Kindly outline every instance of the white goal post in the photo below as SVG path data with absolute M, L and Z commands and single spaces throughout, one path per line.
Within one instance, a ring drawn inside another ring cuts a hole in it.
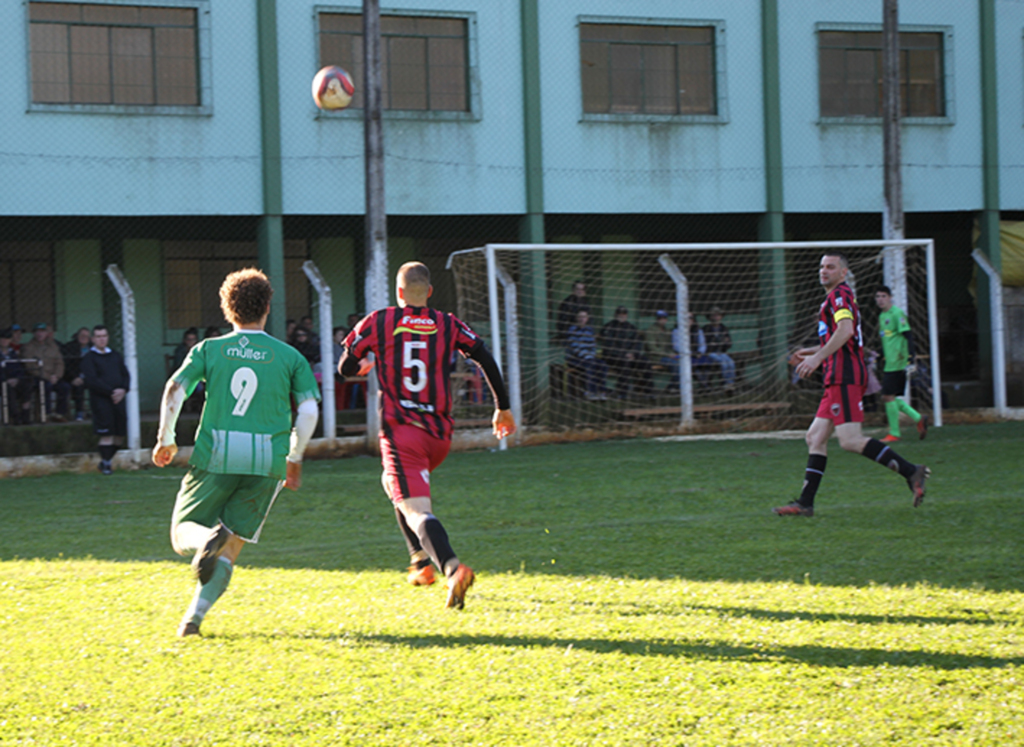
M 931 408 L 933 425 L 942 426 L 934 242 L 930 239 L 786 242 L 622 244 L 491 244 L 452 253 L 446 266 L 455 274 L 458 315 L 488 339 L 509 386 L 513 413 L 525 428 L 642 430 L 658 423 L 692 428 L 703 418 L 721 428 L 760 429 L 805 415 L 820 390 L 820 383 L 795 381 L 786 361 L 790 350 L 816 339 L 817 310 L 824 296 L 816 275 L 821 254 L 840 251 L 850 259 L 849 279 L 861 307 L 865 356 L 873 359 L 879 347 L 874 290 L 882 284 L 891 287 L 895 305 L 908 313 L 922 370 L 908 381 L 907 394 Z M 570 312 L 585 307 L 598 351 L 596 365 L 578 369 L 579 358 L 566 356 Z M 674 327 L 675 357 L 658 358 L 655 339 Z M 714 325 L 720 321 L 729 331 L 724 344 Z M 586 290 L 576 304 L 572 295 L 579 284 Z M 712 335 L 714 352 L 704 343 Z

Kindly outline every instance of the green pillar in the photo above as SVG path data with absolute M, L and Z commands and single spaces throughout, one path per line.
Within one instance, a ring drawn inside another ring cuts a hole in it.
M 784 194 L 781 123 L 778 17 L 778 0 L 762 0 L 762 73 L 766 194 L 766 210 L 760 219 L 759 240 L 773 242 L 784 241 Z M 790 314 L 789 285 L 787 281 L 784 249 L 774 249 L 761 254 L 760 267 L 761 306 L 770 312 L 761 315 L 762 323 L 768 326 L 764 329 L 762 354 L 769 369 L 777 364 L 779 384 L 785 384 L 788 370 L 779 363 L 784 358 L 787 348 L 787 332 Z
M 984 252 L 995 269 L 1001 273 L 1002 268 L 999 229 L 999 214 L 1000 204 L 998 134 L 995 0 L 980 0 L 980 33 L 982 122 L 983 137 L 982 146 L 984 206 L 978 218 L 980 230 L 978 246 Z M 978 291 L 977 295 L 979 340 L 979 357 L 982 381 L 992 376 L 992 322 L 989 302 L 990 284 L 986 273 L 978 272 Z
M 274 287 L 267 330 L 271 335 L 284 339 L 286 323 L 286 293 L 284 252 L 282 172 L 276 11 L 276 0 L 258 0 L 257 7 L 259 67 L 260 83 L 263 209 L 257 229 L 258 258 L 261 269 L 268 275 Z
M 538 0 L 521 0 L 521 20 L 526 210 L 520 224 L 520 241 L 524 243 L 541 243 L 545 242 L 540 82 L 540 64 Z M 545 256 L 544 252 L 529 252 L 524 255 L 520 270 L 520 314 L 523 321 L 532 320 L 532 330 L 525 324 L 521 325 L 521 360 L 524 419 L 529 423 L 543 417 L 549 389 L 549 332 Z M 531 407 L 531 403 L 540 403 L 539 407 Z

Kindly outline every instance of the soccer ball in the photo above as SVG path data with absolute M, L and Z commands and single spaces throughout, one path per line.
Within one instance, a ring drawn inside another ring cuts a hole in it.
M 312 82 L 312 96 L 317 106 L 324 110 L 341 110 L 350 105 L 354 90 L 354 83 L 348 72 L 337 66 L 330 65 L 319 70 Z

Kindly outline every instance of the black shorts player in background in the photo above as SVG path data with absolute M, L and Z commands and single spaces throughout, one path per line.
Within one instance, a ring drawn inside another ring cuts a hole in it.
M 360 372 L 360 361 L 372 352 L 376 355 L 374 366 L 379 387 L 380 443 L 383 468 L 382 485 L 393 506 L 410 554 L 409 581 L 414 585 L 429 585 L 435 582 L 431 561 L 447 576 L 447 607 L 462 609 L 466 592 L 476 579 L 473 570 L 461 562 L 450 545 L 445 528 L 432 512 L 430 475 L 444 460 L 450 448 L 453 424 L 451 413 L 452 401 L 450 381 L 455 350 L 479 364 L 491 389 L 496 406 L 492 421 L 494 435 L 500 439 L 515 432 L 515 425 L 501 373 L 482 341 L 456 316 L 426 306 L 432 290 L 428 268 L 420 262 L 408 262 L 397 273 L 397 305 L 373 312 L 357 323 L 345 339 L 337 371 L 345 378 Z
M 809 454 L 802 491 L 798 500 L 772 510 L 780 516 L 813 516 L 814 499 L 826 467 L 828 441 L 834 430 L 843 449 L 866 457 L 897 472 L 905 478 L 912 492 L 914 508 L 924 500 L 926 478 L 931 474 L 927 466 L 912 464 L 880 441 L 864 436 L 861 431 L 863 416 L 862 396 L 867 379 L 867 371 L 863 356 L 860 312 L 852 289 L 846 282 L 848 262 L 844 255 L 836 253 L 822 256 L 819 268 L 819 279 L 827 294 L 819 312 L 818 331 L 821 347 L 801 349 L 794 355 L 801 360 L 796 366 L 796 373 L 802 378 L 807 378 L 821 366 L 825 391 L 816 415 L 806 435 Z
M 100 470 L 105 475 L 112 474 L 112 460 L 127 431 L 127 418 L 125 397 L 130 387 L 130 376 L 121 355 L 109 347 L 109 332 L 105 326 L 97 325 L 92 329 L 92 345 L 81 361 L 80 374 L 90 395 L 94 432 L 99 436 Z

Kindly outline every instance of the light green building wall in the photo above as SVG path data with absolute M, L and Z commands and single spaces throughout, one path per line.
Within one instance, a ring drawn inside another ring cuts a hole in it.
M 123 244 L 124 265 L 122 269 L 133 291 L 136 308 L 136 341 L 138 357 L 138 382 L 132 382 L 140 396 L 140 409 L 144 412 L 158 410 L 162 390 L 167 377 L 165 354 L 173 353 L 174 345 L 164 345 L 164 297 L 161 273 L 161 248 L 159 240 L 125 240 Z
M 55 324 L 57 341 L 66 342 L 81 326 L 90 328 L 103 321 L 102 285 L 104 281 L 99 240 L 70 240 L 57 242 L 54 248 L 55 294 L 56 315 Z

